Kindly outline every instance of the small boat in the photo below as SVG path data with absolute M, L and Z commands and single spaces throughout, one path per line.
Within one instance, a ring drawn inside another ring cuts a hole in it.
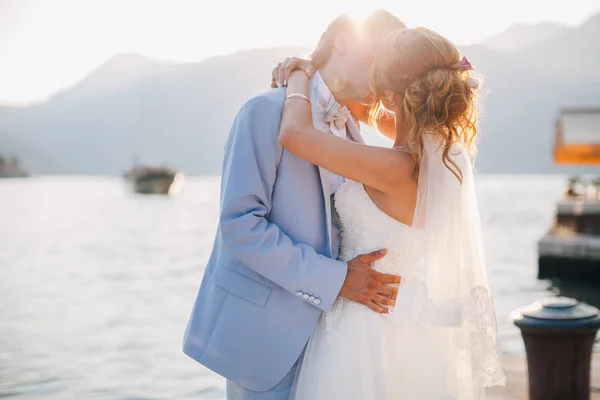
M 142 194 L 150 194 L 173 195 L 179 193 L 182 187 L 184 179 L 183 173 L 174 170 L 165 166 L 135 165 L 125 173 L 125 180 L 134 192 Z
M 0 178 L 22 178 L 27 177 L 30 175 L 21 168 L 18 158 L 12 155 L 8 160 L 0 155 Z

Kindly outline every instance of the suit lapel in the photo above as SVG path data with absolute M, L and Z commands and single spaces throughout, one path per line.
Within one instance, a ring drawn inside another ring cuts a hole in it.
M 332 222 L 332 212 L 330 192 L 329 179 L 329 172 L 321 167 L 318 167 L 320 176 L 323 193 L 323 198 L 325 207 L 326 215 L 326 221 L 327 235 L 329 247 L 329 257 L 333 256 L 332 249 L 332 228 L 331 230 Z
M 325 116 L 327 99 L 323 97 L 318 86 L 323 81 L 318 71 L 311 80 L 311 106 L 314 126 L 318 129 L 331 134 L 329 126 L 325 121 Z M 332 234 L 332 202 L 330 194 L 329 171 L 317 166 L 319 172 L 326 215 L 326 222 L 327 238 L 329 246 L 329 256 L 334 257 L 333 250 L 334 246 Z M 348 121 L 346 128 L 349 139 L 359 143 L 365 143 L 359 128 L 359 123 L 352 116 L 352 121 Z
M 317 87 L 320 77 L 317 72 L 311 81 L 311 106 L 314 125 L 318 129 L 329 133 L 329 126 L 324 121 L 324 106 L 320 103 L 324 100 L 318 91 Z M 321 183 L 324 204 L 326 216 L 326 221 L 327 239 L 329 251 L 329 256 L 332 256 L 332 251 L 331 212 L 332 214 L 331 205 L 329 178 L 329 171 L 317 166 L 319 172 Z
M 329 248 L 330 253 L 329 256 L 337 258 L 337 254 L 334 254 L 334 247 L 332 232 L 332 202 L 329 176 L 330 172 L 323 168 L 318 167 L 323 193 L 326 215 L 326 219 Z M 346 128 L 348 138 L 358 143 L 365 143 L 363 138 L 360 132 L 358 122 L 352 122 L 348 121 Z M 313 119 L 315 122 L 315 127 L 326 132 L 330 131 L 324 129 L 319 126 L 320 124 L 316 122 L 319 114 L 315 113 L 315 109 L 313 104 Z

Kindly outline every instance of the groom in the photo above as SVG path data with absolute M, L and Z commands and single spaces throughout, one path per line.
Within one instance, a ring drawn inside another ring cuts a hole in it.
M 184 337 L 184 352 L 193 359 L 226 378 L 228 399 L 287 400 L 289 396 L 303 350 L 322 312 L 328 311 L 339 295 L 377 310 L 382 310 L 380 289 L 387 284 L 400 282 L 398 277 L 380 274 L 371 268 L 371 263 L 385 256 L 384 250 L 359 256 L 347 262 L 337 261 L 340 242 L 339 225 L 331 204 L 331 197 L 342 182 L 342 178 L 307 162 L 285 151 L 277 141 L 286 89 L 282 88 L 262 93 L 249 100 L 240 110 L 233 124 L 226 148 L 221 187 L 221 214 L 213 249 Z M 336 99 L 348 103 L 368 95 L 368 76 L 378 45 L 388 33 L 404 26 L 397 18 L 384 11 L 376 11 L 360 26 L 345 16 L 339 17 L 329 25 L 311 58 L 321 72 L 313 76 L 311 100 L 315 125 L 325 132 L 362 142 L 357 123 L 350 117 L 346 123 Z

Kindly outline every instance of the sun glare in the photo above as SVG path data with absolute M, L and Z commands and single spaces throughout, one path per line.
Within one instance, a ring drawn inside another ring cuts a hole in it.
M 367 4 L 356 3 L 352 3 L 347 10 L 344 11 L 344 14 L 346 14 L 352 19 L 357 22 L 361 22 L 371 13 L 377 9 L 377 7 L 374 7 Z
M 598 7 L 589 0 L 571 0 L 569 8 L 558 2 L 548 2 L 541 10 L 529 1 L 529 7 L 520 8 L 522 0 L 489 1 L 489 7 L 482 9 L 476 0 L 464 0 L 461 7 L 443 0 L 400 2 L 392 0 L 305 0 L 301 5 L 273 0 L 246 1 L 242 0 L 227 0 L 208 3 L 196 0 L 91 0 L 83 2 L 79 0 L 16 0 L 7 2 L 0 0 L 0 103 L 23 104 L 42 100 L 82 79 L 115 55 L 125 53 L 137 53 L 159 60 L 173 60 L 183 62 L 198 62 L 210 57 L 247 49 L 292 46 L 306 48 L 314 45 L 330 22 L 337 16 L 345 13 L 358 22 L 377 9 L 387 10 L 397 16 L 408 26 L 425 26 L 444 35 L 457 44 L 471 44 L 483 40 L 517 22 L 533 23 L 544 20 L 557 20 L 567 23 L 579 23 Z

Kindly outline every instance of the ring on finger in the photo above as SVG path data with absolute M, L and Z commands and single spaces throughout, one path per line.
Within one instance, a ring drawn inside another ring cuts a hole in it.
M 283 87 L 283 76 L 286 66 L 285 62 L 280 68 L 278 72 L 278 81 Z

